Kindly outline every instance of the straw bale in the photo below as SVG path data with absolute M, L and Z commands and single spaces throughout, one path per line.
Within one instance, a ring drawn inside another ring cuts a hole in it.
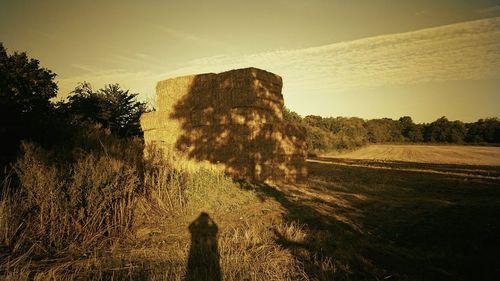
M 234 107 L 230 109 L 225 111 L 219 110 L 213 113 L 213 120 L 214 124 L 224 125 L 225 124 L 248 124 L 253 127 L 257 126 L 261 124 L 276 123 L 282 122 L 282 115 L 278 115 L 270 110 L 265 108 L 253 107 Z
M 171 111 L 171 108 L 180 100 L 188 94 L 192 83 L 196 75 L 192 75 L 190 76 L 186 76 L 180 77 L 173 79 L 169 79 L 162 81 L 158 82 L 156 86 L 157 104 L 157 111 Z
M 143 131 L 147 130 L 154 129 L 160 126 L 160 123 L 157 117 L 157 112 L 150 112 L 146 113 L 143 113 L 140 118 L 140 121 L 141 127 Z
M 256 68 L 250 67 L 251 68 L 240 69 L 223 72 L 218 74 L 219 79 L 224 80 L 230 79 L 236 76 L 242 79 L 249 79 L 263 81 L 268 81 L 278 85 L 281 87 L 282 85 L 282 78 L 279 76 L 270 72 Z
M 281 93 L 263 92 L 259 92 L 247 87 L 243 88 L 239 88 L 235 87 L 224 91 L 217 92 L 214 98 L 218 102 L 217 104 L 223 107 L 235 107 L 250 106 L 273 109 L 275 108 L 282 109 L 284 105 L 284 101 Z
M 189 124 L 193 126 L 207 126 L 215 124 L 213 108 L 209 107 L 202 110 L 193 110 L 188 113 L 189 115 Z
M 155 141 L 161 141 L 167 144 L 172 144 L 172 145 L 176 144 L 176 143 L 178 139 L 178 135 L 172 132 L 172 130 L 164 129 L 151 129 L 153 130 L 144 131 L 144 138 L 146 142 L 154 140 Z
M 294 180 L 307 173 L 305 167 L 306 151 L 305 130 L 299 126 L 287 125 L 283 124 L 283 113 L 284 101 L 281 93 L 282 79 L 278 75 L 254 68 L 229 71 L 217 74 L 212 73 L 179 77 L 158 82 L 156 87 L 157 93 L 157 111 L 144 114 L 141 118 L 141 124 L 146 142 L 154 142 L 170 149 L 174 148 L 186 157 L 198 160 L 207 160 L 213 163 L 223 163 L 227 172 L 234 176 L 258 181 L 271 180 Z
M 142 113 L 140 120 L 141 127 L 143 131 L 153 129 L 166 128 L 180 130 L 182 120 L 174 119 L 176 118 L 171 117 L 171 114 L 167 112 L 156 111 L 154 112 Z

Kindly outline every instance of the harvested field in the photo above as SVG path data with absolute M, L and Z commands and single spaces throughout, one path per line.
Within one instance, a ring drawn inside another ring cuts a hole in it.
M 500 147 L 474 146 L 442 145 L 371 145 L 355 151 L 347 153 L 334 155 L 323 155 L 327 157 L 353 159 L 412 162 L 426 163 L 445 164 L 483 165 L 493 165 L 500 166 Z
M 241 223 L 247 227 L 260 229 L 259 236 L 273 236 L 260 246 L 266 249 L 262 254 L 280 260 L 288 266 L 284 271 L 300 274 L 289 276 L 290 280 L 493 280 L 500 275 L 500 264 L 497 258 L 500 242 L 500 166 L 426 163 L 420 162 L 387 161 L 324 157 L 308 159 L 309 178 L 302 183 L 292 184 L 246 186 L 262 201 L 230 215 L 214 215 L 222 234 L 231 229 L 242 229 Z M 300 226 L 300 239 L 290 237 L 275 225 L 279 223 L 291 226 Z M 275 267 L 269 259 L 258 264 L 266 271 L 271 271 Z M 237 259 L 229 253 L 221 252 L 220 261 Z M 166 227 L 164 235 L 173 236 L 178 235 L 174 227 Z M 450 151 L 450 147 L 424 147 L 430 149 Z M 221 263 L 223 272 L 231 271 L 225 261 Z M 467 147 L 458 147 L 458 151 L 478 151 Z M 187 237 L 175 243 L 188 246 Z M 270 251 L 274 247 L 280 248 L 280 253 Z M 483 147 L 486 152 L 497 149 Z M 292 270 L 298 264 L 298 270 Z M 186 237 L 187 230 L 182 231 Z
M 249 191 L 261 200 L 251 200 L 227 213 L 209 212 L 219 226 L 220 262 L 224 280 L 262 280 L 270 278 L 274 280 L 496 280 L 500 273 L 500 264 L 497 255 L 500 250 L 500 166 L 427 163 L 421 158 L 412 157 L 411 162 L 380 160 L 395 156 L 378 154 L 378 160 L 331 157 L 317 157 L 308 160 L 309 178 L 302 183 L 274 185 L 242 185 L 242 193 Z M 160 247 L 167 253 L 176 252 L 175 258 L 168 254 L 152 263 L 164 265 L 156 270 L 178 272 L 179 276 L 172 280 L 182 280 L 189 243 L 188 226 L 198 212 L 182 221 L 178 219 L 165 221 L 165 225 L 158 227 L 156 240 L 169 241 Z M 415 150 L 448 151 L 448 155 L 453 155 L 453 147 L 409 146 Z M 457 156 L 466 151 L 497 151 L 496 148 L 478 147 L 455 147 Z M 184 251 L 176 250 L 179 244 Z M 240 237 L 234 233 L 246 233 Z M 152 243 L 155 250 L 158 244 Z M 235 248 L 244 250 L 235 252 Z
M 310 280 L 496 280 L 500 274 L 500 263 L 497 257 L 500 243 L 500 166 L 488 166 L 483 164 L 494 162 L 494 157 L 486 152 L 498 152 L 498 148 L 478 147 L 456 147 L 456 155 L 466 155 L 464 159 L 452 158 L 454 147 L 410 146 L 376 146 L 378 154 L 364 156 L 377 157 L 377 160 L 351 159 L 346 157 L 355 153 L 342 155 L 338 157 L 319 157 L 308 160 L 309 180 L 301 185 L 284 185 L 276 189 L 261 189 L 261 193 L 278 201 L 286 210 L 284 217 L 287 222 L 298 223 L 308 230 L 306 240 L 299 244 L 282 239 L 279 244 L 290 250 L 303 265 Z M 417 152 L 421 149 L 440 152 L 449 156 L 446 160 L 437 155 L 430 159 L 423 158 L 424 153 L 415 153 L 412 162 L 392 161 L 378 159 L 401 159 L 392 154 L 385 155 L 381 153 L 382 149 L 389 151 L 398 149 L 399 155 L 404 155 L 403 147 L 408 147 Z M 467 162 L 470 155 L 476 155 L 475 162 L 483 165 L 425 163 L 416 161 L 444 161 Z M 485 153 L 485 158 L 481 163 L 480 153 Z
M 165 216 L 160 212 L 157 219 L 146 220 L 136 228 L 131 239 L 105 255 L 77 257 L 73 260 L 55 259 L 20 265 L 0 273 L 15 280 L 31 280 L 30 276 L 67 280 L 80 279 L 115 280 L 119 279 L 148 280 L 383 280 L 497 280 L 500 275 L 500 262 L 497 257 L 500 245 L 500 166 L 427 163 L 423 162 L 383 161 L 385 155 L 379 155 L 377 160 L 330 157 L 317 157 L 308 160 L 309 178 L 303 182 L 275 185 L 236 183 L 211 173 L 193 174 L 187 211 L 174 216 Z M 195 248 L 200 237 L 216 247 Z M 7 253 L 0 257 L 4 269 L 13 262 Z M 198 259 L 212 265 L 197 264 Z M 473 147 L 458 147 L 459 152 Z M 205 224 L 205 234 L 198 228 Z

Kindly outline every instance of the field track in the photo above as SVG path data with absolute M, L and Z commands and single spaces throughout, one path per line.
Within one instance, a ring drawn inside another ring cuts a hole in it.
M 460 146 L 452 145 L 448 146 L 430 145 L 371 145 L 352 152 L 334 155 L 323 155 L 324 157 L 352 159 L 366 160 L 387 161 L 415 162 L 422 163 L 445 164 L 479 165 L 500 166 L 500 147 L 472 146 Z

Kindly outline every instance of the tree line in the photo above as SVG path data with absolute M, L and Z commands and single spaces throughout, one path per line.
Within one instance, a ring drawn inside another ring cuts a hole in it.
M 310 153 L 330 151 L 341 151 L 354 149 L 370 143 L 432 143 L 465 144 L 500 144 L 500 120 L 496 118 L 479 119 L 477 122 L 467 123 L 457 120 L 451 121 L 444 116 L 430 123 L 417 124 L 408 115 L 395 120 L 389 118 L 373 119 L 367 120 L 355 117 L 324 117 L 313 115 L 302 117 L 289 109 L 285 109 L 284 116 L 285 121 L 302 125 L 306 128 L 308 148 Z

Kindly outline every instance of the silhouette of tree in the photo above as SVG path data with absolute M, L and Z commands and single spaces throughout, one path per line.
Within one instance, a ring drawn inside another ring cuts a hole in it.
M 85 82 L 77 86 L 68 98 L 68 102 L 59 104 L 61 111 L 70 119 L 73 124 L 85 123 L 86 122 L 102 124 L 105 128 L 109 128 L 112 133 L 124 137 L 141 135 L 142 132 L 140 127 L 139 120 L 141 114 L 146 111 L 146 104 L 137 100 L 138 94 L 129 92 L 129 90 L 122 90 L 118 84 L 112 84 L 106 85 L 102 90 L 94 91 L 89 83 Z
M 486 119 L 479 119 L 477 122 L 468 124 L 466 125 L 467 129 L 467 134 L 465 139 L 467 142 L 480 143 L 484 142 L 493 143 L 500 143 L 500 120 L 497 118 L 488 118 Z
M 283 109 L 283 121 L 290 124 L 302 124 L 303 122 L 302 117 L 298 114 L 297 113 L 292 111 L 285 106 Z
M 29 58 L 25 52 L 8 54 L 2 43 L 0 43 L 0 139 L 3 141 L 1 161 L 2 162 L 12 159 L 18 149 L 20 139 L 27 139 L 44 140 L 50 137 L 44 125 L 53 120 L 54 108 L 50 100 L 56 96 L 58 88 L 54 80 L 56 74 L 49 70 L 40 66 L 37 59 Z
M 500 119 L 494 118 L 480 119 L 476 122 L 466 124 L 461 121 L 450 121 L 444 116 L 428 124 L 415 124 L 410 116 L 404 116 L 396 120 L 388 118 L 364 120 L 359 118 L 333 117 L 325 117 L 310 115 L 303 118 L 294 112 L 287 109 L 284 113 L 284 119 L 288 122 L 302 123 L 306 127 L 308 148 L 310 154 L 319 151 L 353 149 L 368 143 L 404 142 L 417 143 L 421 142 L 438 143 L 500 143 Z
M 401 134 L 405 141 L 412 142 L 421 142 L 423 141 L 423 137 L 422 126 L 415 124 L 410 116 L 404 116 L 399 119 Z
M 464 123 L 460 121 L 450 121 L 444 116 L 425 126 L 424 135 L 425 141 L 432 142 L 438 142 L 459 143 L 463 142 L 467 132 L 466 128 Z

